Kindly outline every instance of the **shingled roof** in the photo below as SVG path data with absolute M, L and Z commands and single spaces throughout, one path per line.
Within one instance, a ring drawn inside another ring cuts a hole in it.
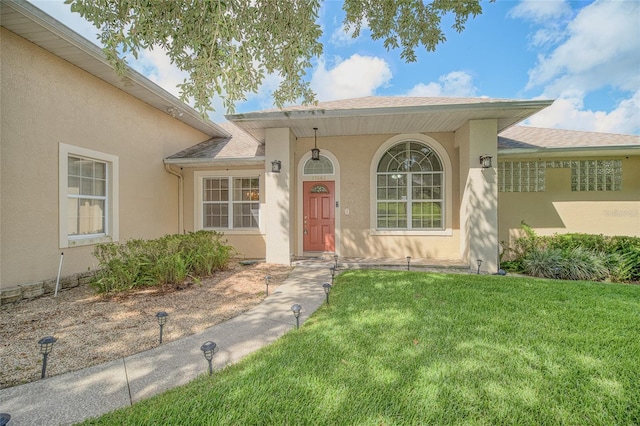
M 640 136 L 619 134 L 589 132 L 581 131 L 557 129 L 541 128 L 525 126 L 514 126 L 500 133 L 498 137 L 498 150 L 531 149 L 538 149 L 542 148 L 551 149 L 575 149 L 613 147 L 632 147 L 640 148 Z
M 201 165 L 208 162 L 222 163 L 239 162 L 264 161 L 264 146 L 250 135 L 230 122 L 226 122 L 218 125 L 223 129 L 228 132 L 231 136 L 223 138 L 221 137 L 215 137 L 202 142 L 170 156 L 165 159 L 165 163 L 170 164 L 177 164 L 192 163 L 195 165 Z
M 365 97 L 319 102 L 314 105 L 298 105 L 285 107 L 281 109 L 275 108 L 258 111 L 255 113 L 281 112 L 335 110 L 349 110 L 379 108 L 392 108 L 422 106 L 478 104 L 509 102 L 513 102 L 515 99 L 483 98 L 478 97 L 472 98 L 450 97 L 418 97 L 396 96 L 369 96 Z

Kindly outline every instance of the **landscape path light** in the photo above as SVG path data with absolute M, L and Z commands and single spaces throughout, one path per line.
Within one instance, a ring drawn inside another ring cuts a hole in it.
M 322 285 L 326 296 L 326 303 L 329 304 L 329 295 L 332 288 L 332 285 L 329 283 L 325 283 Z
M 297 304 L 293 304 L 295 305 L 292 305 L 291 309 L 296 319 L 296 328 L 299 329 L 299 321 L 300 313 L 302 308 L 301 305 Z
M 270 295 L 269 294 L 269 286 L 271 278 L 271 276 L 270 275 L 266 275 L 264 278 L 266 287 L 266 296 Z
M 207 360 L 208 364 L 209 375 L 213 374 L 212 373 L 212 360 L 213 356 L 216 346 L 217 346 L 215 342 L 211 341 L 207 341 L 200 348 L 202 351 L 206 360 Z
M 331 269 L 330 267 L 331 277 L 331 282 L 333 285 L 334 281 L 336 270 L 333 266 Z
M 483 262 L 483 260 L 479 259 L 477 259 L 477 266 L 478 266 L 477 270 L 477 274 L 480 274 L 480 269 L 481 265 Z
M 407 264 L 407 271 L 411 270 L 410 269 L 411 256 L 407 256 L 406 258 Z
M 37 341 L 40 346 L 40 352 L 43 356 L 43 362 L 41 374 L 41 379 L 44 379 L 45 377 L 48 356 L 51 352 L 54 344 L 57 340 L 54 336 L 47 336 Z
M 158 321 L 159 327 L 160 325 L 159 343 L 162 344 L 163 340 L 163 328 L 167 320 L 168 315 L 165 311 L 161 311 L 156 314 L 156 317 Z
M 5 426 L 10 420 L 11 419 L 11 415 L 7 413 L 0 413 L 0 426 Z
M 334 262 L 334 267 L 336 271 L 338 268 L 338 260 L 339 256 L 337 254 L 333 256 Z

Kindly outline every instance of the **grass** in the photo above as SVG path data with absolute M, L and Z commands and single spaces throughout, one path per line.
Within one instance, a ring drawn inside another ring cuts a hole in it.
M 347 424 L 382 425 L 404 424 L 631 425 L 640 423 L 640 286 L 487 276 L 430 274 L 415 272 L 358 271 L 341 273 L 331 294 L 331 305 L 320 308 L 298 331 L 292 331 L 272 345 L 209 377 L 204 375 L 185 386 L 99 418 L 86 424 L 235 424 L 296 424 L 331 425 Z

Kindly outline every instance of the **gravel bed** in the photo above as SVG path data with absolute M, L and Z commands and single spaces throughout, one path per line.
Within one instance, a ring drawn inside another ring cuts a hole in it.
M 169 316 L 163 331 L 163 341 L 168 342 L 193 334 L 245 312 L 262 301 L 265 296 L 264 275 L 272 275 L 269 291 L 275 290 L 290 273 L 291 267 L 261 263 L 245 266 L 234 262 L 229 269 L 198 281 L 189 281 L 177 286 L 144 289 L 108 297 L 95 294 L 92 288 L 84 286 L 62 291 L 56 298 L 49 296 L 4 307 L 0 313 L 0 389 L 40 379 L 42 359 L 37 342 L 44 336 L 53 335 L 57 340 L 47 362 L 47 376 L 52 376 L 110 361 L 150 349 L 158 345 L 159 327 L 155 314 L 165 310 Z

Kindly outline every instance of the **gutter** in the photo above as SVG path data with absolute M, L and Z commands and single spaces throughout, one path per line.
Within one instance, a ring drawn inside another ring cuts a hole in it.
M 184 179 L 183 175 L 179 173 L 172 170 L 170 164 L 165 164 L 165 170 L 169 173 L 173 175 L 178 177 L 178 185 L 179 183 L 178 192 L 178 196 L 179 200 L 178 206 L 179 234 L 184 233 L 184 195 L 183 197 L 184 189 Z
M 499 149 L 497 152 L 498 156 L 556 156 L 563 153 L 572 154 L 578 154 L 579 156 L 598 155 L 636 155 L 640 154 L 640 145 L 618 145 L 614 146 L 574 147 L 550 148 L 521 148 Z
M 170 159 L 168 158 L 164 160 L 165 166 L 172 165 L 183 167 L 222 167 L 245 166 L 264 166 L 265 160 L 265 156 L 261 156 L 257 157 L 233 157 L 216 159 L 208 158 L 182 158 Z
M 316 116 L 324 118 L 359 117 L 389 115 L 463 111 L 485 109 L 536 109 L 541 110 L 551 105 L 554 100 L 527 100 L 525 101 L 501 101 L 470 103 L 438 104 L 430 105 L 400 106 L 371 107 L 365 108 L 339 109 L 330 109 L 316 108 L 289 110 L 232 114 L 224 115 L 228 120 L 235 123 L 240 123 L 248 121 L 263 121 L 277 119 L 303 119 Z

